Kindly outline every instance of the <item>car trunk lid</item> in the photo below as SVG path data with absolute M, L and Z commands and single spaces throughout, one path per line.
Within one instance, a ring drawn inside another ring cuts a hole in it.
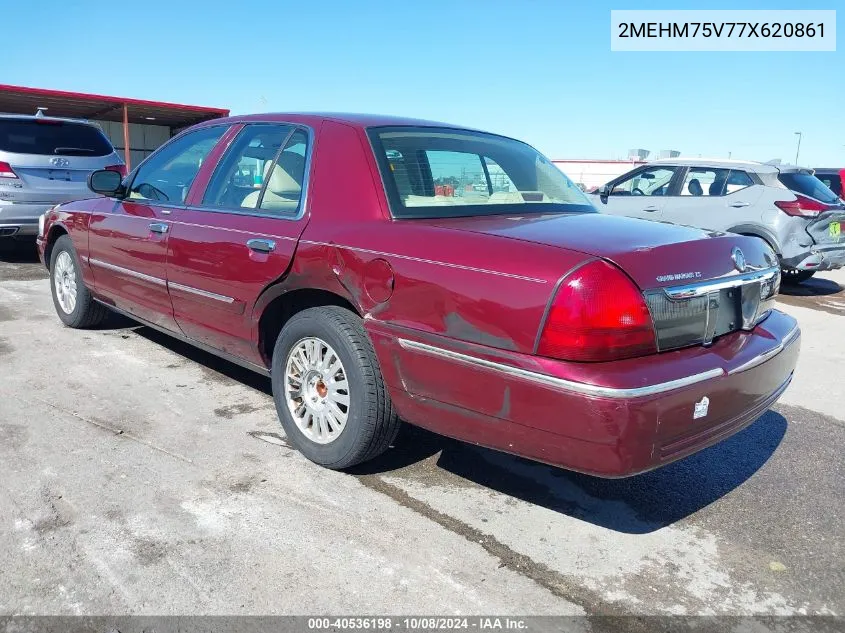
M 708 345 L 720 336 L 743 329 L 750 330 L 766 316 L 773 306 L 780 282 L 776 256 L 769 246 L 759 238 L 702 230 L 675 225 L 600 214 L 560 214 L 552 216 L 495 217 L 437 220 L 439 225 L 564 248 L 601 258 L 614 264 L 627 274 L 641 290 L 652 318 L 658 352 L 701 344 Z
M 106 167 L 102 157 L 96 157 L 24 155 L 19 154 L 7 161 L 18 178 L 18 183 L 9 183 L 13 187 L 14 199 L 19 202 L 46 203 L 58 203 L 90 197 L 93 195 L 87 187 L 87 177 L 92 171 Z
M 587 213 L 581 214 L 530 215 L 516 217 L 494 216 L 433 220 L 431 222 L 444 227 L 477 232 L 564 248 L 603 258 L 622 268 L 642 290 L 667 287 L 721 278 L 739 272 L 731 255 L 735 247 L 741 248 L 748 270 L 772 267 L 775 263 L 771 249 L 761 240 L 729 233 L 711 232 L 689 227 L 617 216 Z

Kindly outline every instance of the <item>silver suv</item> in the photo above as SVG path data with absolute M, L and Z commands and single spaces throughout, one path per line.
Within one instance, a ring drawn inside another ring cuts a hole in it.
M 6 237 L 37 234 L 39 217 L 44 211 L 58 203 L 90 197 L 91 193 L 87 186 L 87 177 L 90 172 L 100 169 L 109 169 L 125 173 L 124 164 L 103 132 L 94 124 L 83 121 L 42 116 L 0 115 L 0 238 Z
M 591 197 L 598 210 L 604 213 L 668 222 L 759 237 L 767 241 L 779 256 L 785 282 L 800 283 L 818 271 L 836 269 L 845 265 L 845 239 L 840 231 L 845 221 L 845 203 L 808 170 L 799 167 L 740 161 L 693 159 L 665 159 L 651 162 L 616 178 L 594 192 Z

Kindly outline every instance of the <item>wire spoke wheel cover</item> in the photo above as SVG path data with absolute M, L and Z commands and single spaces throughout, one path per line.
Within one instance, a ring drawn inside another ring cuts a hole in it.
M 77 280 L 76 271 L 70 255 L 67 251 L 61 251 L 57 256 L 54 268 L 54 286 L 57 300 L 61 309 L 67 314 L 70 315 L 76 307 L 77 301 Z
M 310 440 L 319 444 L 329 444 L 338 438 L 346 426 L 349 414 L 350 396 L 347 375 L 339 356 L 331 346 L 320 338 L 310 337 L 299 340 L 290 350 L 287 356 L 285 368 L 285 397 L 287 406 L 296 425 L 302 434 Z

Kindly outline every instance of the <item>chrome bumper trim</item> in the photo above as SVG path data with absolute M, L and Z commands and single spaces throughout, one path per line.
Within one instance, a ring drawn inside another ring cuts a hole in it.
M 760 281 L 766 281 L 772 279 L 780 272 L 778 266 L 733 276 L 725 278 L 680 286 L 668 287 L 662 289 L 671 299 L 685 299 L 705 295 L 712 292 L 744 285 Z
M 776 356 L 793 343 L 800 333 L 800 328 L 796 325 L 782 340 L 776 347 L 761 354 L 733 369 L 728 372 L 728 375 L 734 375 L 751 369 L 767 361 Z
M 487 360 L 418 342 L 400 338 L 398 342 L 403 348 L 420 352 L 501 372 L 505 374 L 547 386 L 585 395 L 618 399 L 626 399 L 654 395 L 685 387 L 725 375 L 725 371 L 719 367 L 700 373 L 670 381 L 642 387 L 630 388 L 613 388 L 571 381 Z

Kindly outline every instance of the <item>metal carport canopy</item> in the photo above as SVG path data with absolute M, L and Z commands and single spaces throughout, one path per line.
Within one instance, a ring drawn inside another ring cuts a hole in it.
M 182 128 L 206 120 L 228 116 L 229 109 L 170 103 L 100 95 L 0 84 L 0 112 L 6 113 L 34 115 L 38 108 L 47 108 L 46 115 L 62 117 L 123 122 L 127 167 L 129 167 L 128 123 L 151 124 L 176 128 Z

